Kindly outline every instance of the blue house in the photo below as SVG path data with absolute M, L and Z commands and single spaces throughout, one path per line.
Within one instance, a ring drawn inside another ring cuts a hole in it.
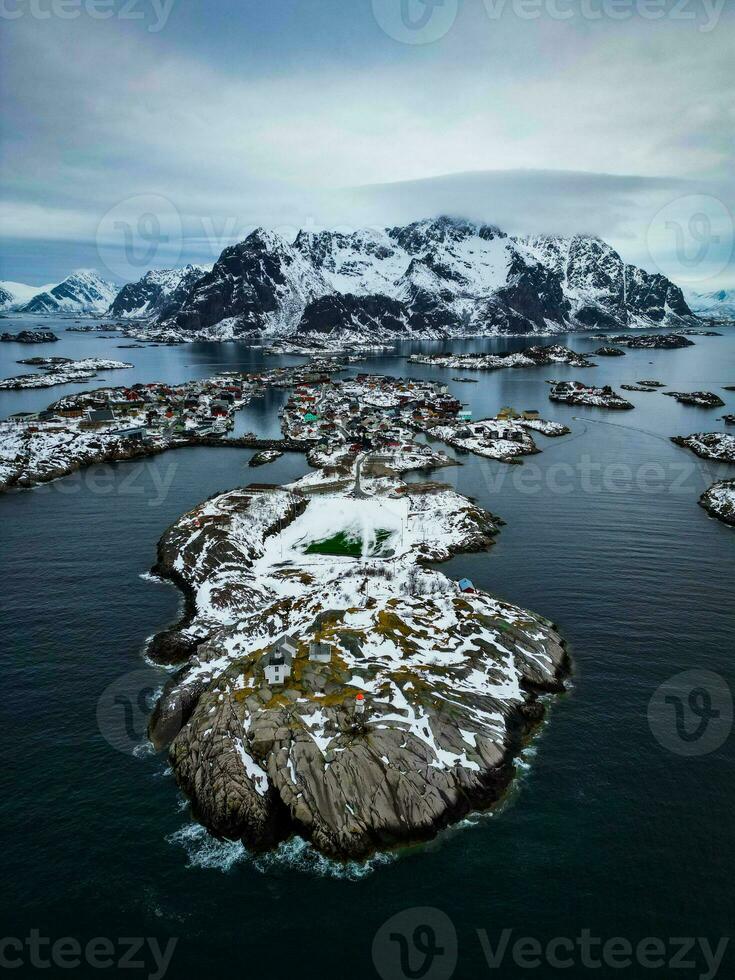
M 460 589 L 463 593 L 473 593 L 476 591 L 472 582 L 472 581 L 467 578 L 460 579 L 458 584 Z

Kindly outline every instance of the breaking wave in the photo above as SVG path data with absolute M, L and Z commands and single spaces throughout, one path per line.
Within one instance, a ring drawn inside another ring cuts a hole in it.
M 357 881 L 370 875 L 379 868 L 394 862 L 398 856 L 389 854 L 377 854 L 364 863 L 354 862 L 340 862 L 326 857 L 314 849 L 308 842 L 295 837 L 279 845 L 274 851 L 263 854 L 251 854 L 241 842 L 222 841 L 211 837 L 204 827 L 196 823 L 188 823 L 166 838 L 166 842 L 183 848 L 187 856 L 187 867 L 228 872 L 238 865 L 251 868 L 263 874 L 290 872 L 318 877 Z

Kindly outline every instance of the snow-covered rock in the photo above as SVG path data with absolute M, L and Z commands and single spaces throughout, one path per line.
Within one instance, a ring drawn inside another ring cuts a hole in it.
M 557 344 L 545 346 L 533 346 L 522 351 L 499 354 L 470 353 L 466 354 L 413 354 L 407 359 L 412 363 L 425 364 L 436 367 L 470 370 L 494 370 L 504 368 L 546 366 L 555 363 L 564 363 L 576 367 L 590 367 L 595 366 L 587 356 Z
M 38 314 L 64 313 L 73 314 L 103 314 L 111 304 L 120 289 L 117 285 L 104 281 L 96 272 L 89 270 L 82 270 L 73 274 L 49 290 L 39 293 L 25 305 L 20 308 L 20 312 Z
M 614 344 L 632 349 L 679 349 L 693 346 L 694 342 L 689 340 L 682 333 L 672 333 L 651 334 L 621 335 L 608 338 Z
M 672 441 L 678 445 L 689 449 L 701 458 L 720 462 L 735 463 L 735 435 L 719 432 L 700 432 L 684 437 L 678 436 L 672 437 Z
M 722 407 L 725 403 L 719 396 L 712 392 L 704 391 L 684 392 L 672 391 L 668 391 L 663 394 L 673 397 L 682 404 L 706 408 Z
M 710 515 L 729 525 L 735 526 L 735 480 L 718 481 L 710 487 L 699 499 L 700 505 L 706 509 Z
M 576 381 L 554 381 L 548 395 L 551 400 L 571 405 L 590 407 L 599 407 L 620 410 L 634 409 L 634 405 L 615 392 L 610 386 L 596 387 L 588 386 Z
M 19 361 L 19 363 L 46 369 L 40 373 L 21 375 L 0 380 L 0 389 L 30 389 L 45 388 L 57 385 L 87 381 L 97 377 L 98 372 L 131 368 L 133 364 L 115 360 L 91 357 L 77 360 L 61 357 L 50 357 L 48 358 L 32 358 Z

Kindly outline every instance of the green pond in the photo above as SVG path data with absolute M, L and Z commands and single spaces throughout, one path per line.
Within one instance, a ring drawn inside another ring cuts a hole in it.
M 305 550 L 305 554 L 317 554 L 354 557 L 361 557 L 363 553 L 363 545 L 364 539 L 360 536 L 356 536 L 353 532 L 342 530 L 332 537 L 311 543 Z M 374 544 L 370 550 L 370 554 L 374 556 L 381 553 L 382 545 L 390 537 L 391 531 L 384 529 L 377 529 Z

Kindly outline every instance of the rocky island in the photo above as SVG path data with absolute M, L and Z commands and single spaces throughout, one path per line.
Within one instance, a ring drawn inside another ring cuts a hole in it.
M 266 449 L 254 454 L 248 463 L 252 467 L 260 466 L 274 461 L 283 455 L 281 451 L 276 449 Z
M 678 436 L 672 438 L 672 442 L 689 449 L 701 458 L 720 462 L 735 463 L 735 435 L 718 432 L 704 432 L 692 434 L 686 437 Z
M 707 408 L 723 407 L 725 403 L 719 396 L 714 393 L 706 391 L 685 392 L 671 391 L 664 392 L 664 394 L 675 398 L 679 403 L 692 406 Z
M 615 392 L 610 386 L 604 386 L 600 388 L 585 385 L 580 382 L 572 381 L 557 381 L 549 383 L 552 385 L 548 395 L 551 400 L 567 404 L 588 407 L 599 407 L 620 410 L 634 409 L 634 405 Z
M 28 344 L 39 344 L 53 342 L 57 342 L 58 338 L 52 331 L 46 330 L 23 330 L 17 333 L 4 332 L 0 337 L 0 342 L 12 342 Z
M 728 525 L 735 526 L 735 479 L 716 482 L 699 498 L 699 504 L 712 516 Z
M 156 747 L 167 745 L 176 780 L 191 801 L 195 816 L 214 834 L 262 850 L 296 834 L 330 857 L 361 859 L 378 849 L 430 838 L 447 825 L 498 800 L 513 777 L 513 757 L 545 712 L 538 694 L 561 691 L 569 663 L 562 640 L 550 622 L 424 566 L 461 551 L 485 549 L 492 543 L 499 521 L 452 490 L 438 484 L 403 485 L 386 456 L 384 476 L 360 479 L 360 459 L 355 462 L 350 489 L 333 493 L 329 474 L 316 473 L 288 487 L 252 487 L 223 494 L 186 513 L 160 540 L 155 574 L 173 579 L 186 593 L 185 621 L 152 642 L 154 659 L 185 663 L 164 690 L 150 722 L 150 735 Z
M 493 418 L 482 419 L 474 422 L 461 420 L 449 423 L 426 427 L 424 432 L 458 450 L 500 461 L 516 463 L 521 462 L 520 457 L 541 452 L 529 432 L 535 430 L 548 437 L 555 437 L 570 433 L 569 428 L 562 424 L 539 418 L 537 412 L 511 413 Z
M 693 342 L 689 340 L 681 333 L 662 333 L 660 334 L 626 335 L 621 335 L 608 338 L 612 344 L 633 349 L 678 349 L 693 346 Z
M 558 344 L 553 345 L 529 347 L 522 351 L 499 354 L 468 353 L 464 354 L 413 354 L 406 359 L 411 363 L 423 364 L 435 367 L 487 371 L 505 368 L 544 366 L 556 363 L 564 363 L 577 367 L 595 367 L 588 357 Z
M 608 346 L 603 346 L 594 351 L 594 355 L 599 356 L 614 357 L 625 356 L 625 351 L 618 347 Z
M 36 357 L 22 360 L 17 363 L 46 369 L 42 373 L 21 375 L 0 380 L 0 388 L 13 390 L 42 388 L 71 383 L 76 383 L 94 379 L 100 371 L 107 371 L 133 368 L 132 364 L 120 361 L 93 357 L 76 360 L 63 357 Z

